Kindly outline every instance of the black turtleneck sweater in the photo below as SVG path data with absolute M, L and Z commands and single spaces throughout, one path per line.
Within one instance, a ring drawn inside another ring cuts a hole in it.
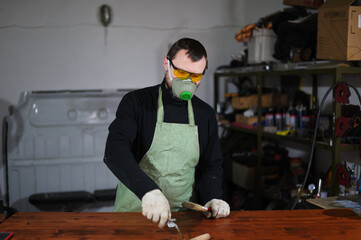
M 159 188 L 156 183 L 141 170 L 138 164 L 150 147 L 153 139 L 156 124 L 157 114 L 158 89 L 160 85 L 150 87 L 130 92 L 123 97 L 118 107 L 116 114 L 116 118 L 109 127 L 109 133 L 106 144 L 104 161 L 117 178 L 141 199 L 147 192 Z M 222 158 L 219 141 L 217 123 L 214 110 L 206 103 L 195 96 L 191 99 L 194 113 L 195 123 L 198 127 L 199 136 L 200 156 L 195 175 L 197 196 L 202 205 L 214 198 L 221 199 L 222 195 L 221 187 L 222 175 L 222 167 L 221 169 Z M 164 81 L 161 85 L 164 110 L 164 122 L 173 123 L 189 123 L 188 116 L 187 101 L 179 101 L 174 99 L 171 92 L 165 88 Z

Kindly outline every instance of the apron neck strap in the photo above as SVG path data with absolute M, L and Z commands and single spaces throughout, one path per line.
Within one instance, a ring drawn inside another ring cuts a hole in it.
M 163 122 L 164 118 L 164 112 L 162 100 L 162 91 L 160 86 L 159 88 L 158 104 L 157 113 L 157 122 L 160 123 L 158 122 Z
M 164 120 L 164 110 L 162 98 L 162 91 L 160 86 L 159 88 L 158 106 L 157 113 L 157 122 L 163 122 Z M 189 100 L 188 103 L 188 113 L 189 125 L 191 126 L 195 126 L 195 121 L 194 117 L 193 108 L 191 102 L 191 100 Z
M 195 127 L 195 122 L 193 109 L 191 101 L 192 100 L 188 100 L 188 113 L 189 125 L 193 127 L 194 125 Z

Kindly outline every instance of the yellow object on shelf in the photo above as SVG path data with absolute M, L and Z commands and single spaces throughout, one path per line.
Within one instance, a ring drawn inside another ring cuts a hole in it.
M 286 130 L 282 131 L 277 131 L 276 134 L 279 135 L 284 136 L 295 135 L 295 131 L 293 130 Z

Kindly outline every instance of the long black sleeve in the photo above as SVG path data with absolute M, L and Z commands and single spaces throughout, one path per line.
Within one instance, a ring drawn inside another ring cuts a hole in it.
M 146 192 L 154 189 L 159 188 L 154 181 L 141 170 L 138 164 L 141 159 L 138 153 L 142 150 L 138 149 L 139 139 L 136 140 L 137 136 L 142 132 L 142 126 L 139 125 L 142 121 L 142 111 L 146 111 L 146 106 L 142 106 L 142 99 L 138 98 L 137 94 L 131 93 L 124 96 L 118 107 L 116 114 L 116 118 L 109 127 L 109 132 L 106 144 L 104 161 L 116 177 L 141 199 Z M 152 121 L 145 121 L 149 126 L 147 127 L 149 136 L 154 134 L 154 128 L 151 123 Z M 151 142 L 150 137 L 147 142 Z M 135 148 L 135 152 L 131 150 Z M 157 110 L 153 109 L 152 112 Z
M 131 92 L 124 96 L 119 105 L 117 111 L 116 118 L 109 127 L 109 134 L 107 140 L 105 152 L 104 161 L 117 178 L 141 199 L 146 192 L 158 188 L 157 184 L 150 178 L 139 168 L 138 164 L 151 145 L 155 129 L 157 114 L 158 89 L 160 85 L 142 89 Z M 217 124 L 214 111 L 210 106 L 195 96 L 193 96 L 192 103 L 196 125 L 198 126 L 200 151 L 200 159 L 196 171 L 196 188 L 201 200 L 206 202 L 213 198 L 221 198 L 221 193 L 222 170 L 221 166 L 222 160 L 218 136 Z M 172 123 L 188 123 L 187 101 L 177 101 L 173 99 L 170 92 L 161 84 L 164 108 L 164 121 Z

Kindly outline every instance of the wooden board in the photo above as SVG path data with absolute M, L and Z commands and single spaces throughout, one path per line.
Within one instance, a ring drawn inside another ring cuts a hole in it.
M 343 208 L 341 205 L 334 203 L 335 202 L 333 201 L 338 199 L 338 196 L 334 196 L 334 197 L 321 198 L 307 199 L 306 201 L 315 205 L 322 208 L 326 209 L 330 209 Z
M 176 222 L 187 240 L 205 233 L 210 233 L 212 239 L 285 239 L 289 240 L 296 239 L 361 239 L 361 218 L 350 209 L 313 209 L 311 210 L 292 210 L 254 211 L 231 211 L 230 217 L 223 219 L 206 219 L 201 212 L 181 212 L 172 214 L 172 218 L 177 218 Z M 22 239 L 47 239 L 51 238 L 74 239 L 181 239 L 179 233 L 173 228 L 165 228 L 161 229 L 155 224 L 143 217 L 141 213 L 111 213 L 89 212 L 80 213 L 66 212 L 53 213 L 49 212 L 18 212 L 0 224 L 0 232 L 15 232 L 11 240 Z
M 338 196 L 323 198 L 322 198 L 309 199 L 305 200 L 315 205 L 325 209 L 345 208 L 349 208 L 350 209 L 360 216 L 361 216 L 361 196 L 357 194 L 358 195 Z

